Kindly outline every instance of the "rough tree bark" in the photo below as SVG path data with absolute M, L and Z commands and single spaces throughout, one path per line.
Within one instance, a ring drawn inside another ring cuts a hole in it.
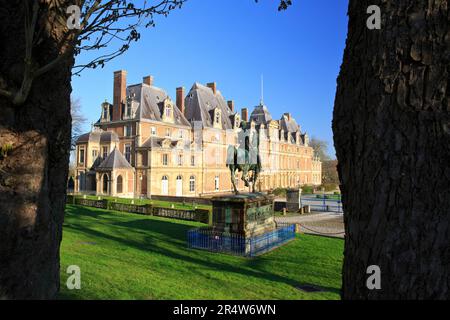
M 450 195 L 450 61 L 449 1 L 445 0 L 415 0 L 375 1 L 350 0 L 348 37 L 336 95 L 333 124 L 334 138 L 343 197 L 346 233 L 344 259 L 342 298 L 348 299 L 450 299 L 450 237 L 449 233 Z M 382 21 L 381 30 L 370 30 L 366 27 L 367 7 L 376 3 L 381 7 Z M 381 270 L 381 290 L 368 290 L 366 269 L 369 265 L 378 265 Z
M 54 298 L 59 288 L 59 247 L 62 235 L 62 229 L 71 134 L 70 99 L 71 86 L 70 82 L 73 57 L 70 56 L 49 73 L 43 75 L 34 81 L 29 95 L 24 104 L 18 106 L 12 104 L 10 99 L 0 96 L 0 148 L 11 144 L 12 148 L 5 156 L 0 158 L 0 299 L 39 299 Z M 20 87 L 23 78 L 25 45 L 24 32 L 24 1 L 2 1 L 0 8 L 0 86 L 5 87 Z M 53 19 L 44 12 L 39 12 L 38 24 L 45 24 L 40 36 L 42 40 L 33 51 L 33 62 L 42 66 L 55 59 L 64 49 L 59 46 L 60 40 L 66 30 L 52 23 Z M 59 1 L 58 5 L 68 5 L 63 1 Z

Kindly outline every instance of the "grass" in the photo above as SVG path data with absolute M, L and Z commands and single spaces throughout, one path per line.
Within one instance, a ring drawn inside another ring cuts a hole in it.
M 196 204 L 193 206 L 192 202 L 186 202 L 185 204 L 176 202 L 163 201 L 159 200 L 152 200 L 144 198 L 145 199 L 139 199 L 123 198 L 107 196 L 98 196 L 86 195 L 86 199 L 98 200 L 99 198 L 120 203 L 130 204 L 133 199 L 134 204 L 138 205 L 151 204 L 157 207 L 171 208 L 173 204 L 174 209 L 196 209 L 194 208 L 210 210 L 213 208 L 210 205 Z
M 200 223 L 129 214 L 92 208 L 67 205 L 61 250 L 61 299 L 317 299 L 339 299 L 339 289 L 341 285 L 341 273 L 343 245 L 343 240 L 304 235 L 298 236 L 295 240 L 271 252 L 252 259 L 186 248 L 186 233 L 190 228 L 201 226 Z M 65 284 L 69 275 L 66 272 L 68 265 L 78 265 L 81 270 L 81 290 L 68 290 Z M 307 293 L 294 288 L 300 284 L 308 284 L 322 287 L 326 292 Z

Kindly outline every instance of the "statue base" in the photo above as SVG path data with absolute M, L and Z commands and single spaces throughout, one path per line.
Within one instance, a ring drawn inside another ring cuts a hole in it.
M 274 209 L 273 211 L 274 200 L 273 196 L 260 193 L 245 193 L 236 195 L 214 197 L 211 199 L 213 206 L 212 226 L 214 230 L 229 233 L 242 235 L 247 237 L 256 236 L 275 229 L 276 225 L 274 218 Z

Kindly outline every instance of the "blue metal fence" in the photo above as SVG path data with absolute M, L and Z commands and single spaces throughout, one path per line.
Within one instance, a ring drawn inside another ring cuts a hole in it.
M 188 241 L 188 247 L 193 248 L 202 249 L 214 252 L 223 252 L 241 256 L 257 256 L 274 249 L 279 246 L 295 238 L 295 224 L 278 224 L 276 229 L 263 234 L 251 237 L 246 237 L 240 234 L 236 234 L 217 231 L 210 227 L 193 229 L 188 231 L 187 237 Z
M 301 206 L 310 205 L 311 211 L 315 211 L 332 212 L 343 213 L 342 203 L 340 195 L 337 196 L 337 198 L 326 198 L 330 196 L 324 194 L 320 195 L 301 195 Z

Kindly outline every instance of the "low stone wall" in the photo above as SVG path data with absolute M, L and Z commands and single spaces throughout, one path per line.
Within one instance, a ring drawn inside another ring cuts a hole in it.
M 190 204 L 192 203 L 204 205 L 212 205 L 212 201 L 208 198 L 190 197 L 182 197 L 170 196 L 152 195 L 151 199 L 153 200 L 166 201 L 170 202 L 183 203 Z
M 144 205 L 129 204 L 116 202 L 105 200 L 98 200 L 86 199 L 73 196 L 67 196 L 67 203 L 77 205 L 125 212 L 146 215 L 150 215 L 169 218 L 184 220 L 194 221 L 208 224 L 210 219 L 210 211 L 202 209 L 189 210 L 155 207 L 148 204 Z

